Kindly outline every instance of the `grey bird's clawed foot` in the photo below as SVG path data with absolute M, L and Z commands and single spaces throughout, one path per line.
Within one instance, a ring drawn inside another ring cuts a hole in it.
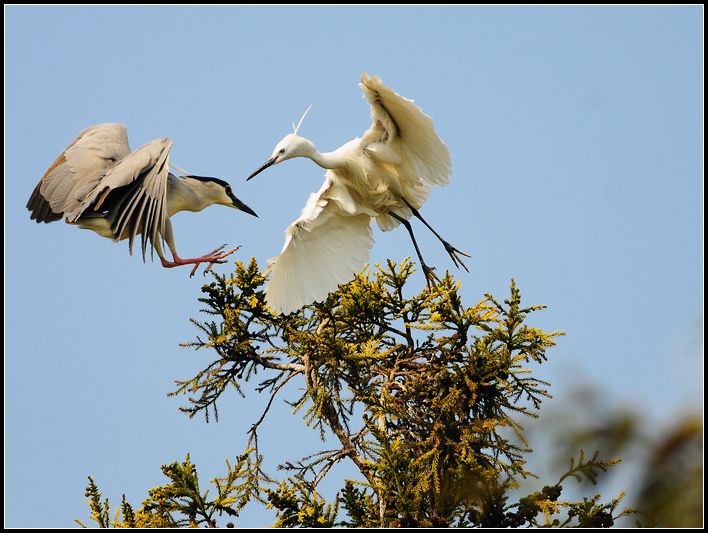
M 241 246 L 237 246 L 231 249 L 224 252 L 216 254 L 210 254 L 208 262 L 212 264 L 215 263 L 224 263 L 227 261 L 219 261 L 239 250 Z M 218 249 L 220 250 L 227 246 L 225 245 Z
M 226 247 L 226 243 L 210 253 L 195 260 L 191 260 L 188 262 L 193 262 L 194 266 L 190 273 L 190 278 L 194 276 L 199 267 L 203 263 L 208 263 L 203 273 L 205 275 L 212 269 L 214 264 L 222 264 L 227 262 L 223 259 L 240 249 L 240 245 L 223 252 L 219 252 Z
M 206 268 L 205 268 L 203 272 L 203 276 L 206 276 L 207 273 L 211 271 L 214 264 L 223 264 L 227 262 L 228 261 L 222 260 L 213 260 L 215 261 L 210 261 Z
M 207 257 L 215 255 L 227 246 L 227 244 L 224 244 L 219 247 L 211 252 L 205 255 L 204 257 Z

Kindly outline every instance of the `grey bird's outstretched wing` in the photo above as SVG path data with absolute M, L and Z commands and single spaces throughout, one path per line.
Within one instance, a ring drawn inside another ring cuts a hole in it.
M 64 217 L 68 223 L 77 223 L 83 218 L 101 217 L 108 221 L 114 240 L 129 239 L 129 249 L 132 254 L 134 239 L 139 233 L 142 237 L 142 254 L 145 259 L 148 239 L 153 246 L 164 234 L 168 218 L 167 209 L 167 182 L 169 174 L 169 153 L 172 142 L 167 138 L 154 140 L 131 152 L 128 143 L 126 126 L 119 124 L 109 123 L 92 126 L 83 130 L 61 154 L 45 173 L 35 188 L 27 205 L 32 219 L 38 222 L 51 222 Z
M 85 195 L 95 187 L 107 170 L 130 153 L 126 128 L 123 124 L 107 123 L 92 126 L 83 130 L 57 158 L 41 178 L 28 201 L 27 207 L 31 212 L 31 220 L 48 223 L 58 220 L 68 212 L 74 212 L 81 204 Z
M 68 222 L 75 223 L 82 217 L 100 215 L 109 220 L 115 240 L 128 239 L 131 255 L 135 237 L 140 234 L 142 239 L 141 247 L 144 260 L 149 239 L 152 251 L 156 241 L 163 237 L 168 220 L 167 201 L 167 185 L 169 173 L 169 152 L 172 144 L 169 138 L 161 138 L 149 142 L 128 155 L 108 169 L 91 191 L 83 197 L 83 201 L 73 212 L 65 213 Z

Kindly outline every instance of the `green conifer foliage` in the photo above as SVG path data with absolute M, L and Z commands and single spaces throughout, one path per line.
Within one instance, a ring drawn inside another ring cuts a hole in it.
M 91 480 L 87 494 L 93 520 L 100 525 L 209 526 L 237 514 L 250 501 L 261 501 L 278 511 L 276 526 L 329 527 L 339 525 L 355 527 L 518 526 L 562 525 L 607 526 L 632 510 L 619 508 L 622 494 L 603 503 L 599 494 L 574 502 L 561 499 L 563 483 L 573 476 L 591 479 L 618 461 L 580 454 L 558 481 L 515 501 L 510 496 L 522 478 L 534 477 L 525 467 L 529 449 L 524 438 L 523 419 L 537 417 L 550 385 L 533 375 L 561 332 L 545 332 L 527 323 L 543 306 L 522 304 L 521 293 L 512 279 L 509 296 L 502 301 L 490 295 L 469 307 L 462 303 L 459 284 L 447 273 L 436 286 L 416 294 L 408 287 L 415 265 L 407 260 L 364 271 L 325 300 L 288 316 L 272 314 L 265 303 L 263 290 L 266 278 L 254 259 L 247 265 L 238 262 L 233 276 L 218 276 L 201 290 L 207 321 L 191 320 L 201 333 L 189 346 L 210 353 L 209 363 L 193 377 L 177 381 L 172 395 L 186 397 L 185 413 L 218 420 L 218 404 L 223 394 L 244 394 L 244 382 L 253 381 L 264 396 L 264 410 L 250 428 L 248 447 L 224 478 L 212 481 L 218 487 L 214 499 L 200 490 L 196 468 L 188 460 L 162 467 L 170 484 L 152 489 L 142 507 L 135 512 L 125 501 L 111 523 L 108 506 Z M 295 414 L 327 440 L 327 448 L 282 464 L 288 477 L 276 481 L 262 469 L 257 430 L 268 421 L 269 409 L 292 380 L 305 392 L 291 399 Z M 319 484 L 339 461 L 352 461 L 361 477 L 346 481 L 335 501 L 327 503 L 316 491 Z

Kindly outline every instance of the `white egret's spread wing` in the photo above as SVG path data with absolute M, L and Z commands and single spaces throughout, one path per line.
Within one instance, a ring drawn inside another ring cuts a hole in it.
M 266 289 L 266 300 L 269 307 L 279 313 L 290 313 L 315 301 L 321 301 L 340 284 L 349 282 L 366 264 L 373 244 L 372 230 L 370 226 L 371 216 L 365 212 L 357 211 L 346 189 L 328 178 L 318 193 L 311 194 L 299 218 L 287 228 L 285 244 L 280 255 L 272 261 L 269 284 Z
M 142 234 L 142 251 L 144 259 L 148 239 L 154 244 L 164 233 L 167 217 L 167 183 L 169 172 L 168 157 L 172 142 L 167 138 L 161 138 L 148 143 L 126 156 L 106 172 L 98 184 L 84 198 L 80 206 L 72 213 L 67 214 L 68 222 L 75 222 L 82 216 L 104 216 L 110 221 L 115 240 L 128 237 L 131 254 L 134 239 L 137 234 Z
M 81 204 L 87 194 L 94 189 L 107 169 L 113 166 L 130 153 L 126 128 L 123 124 L 108 123 L 91 126 L 81 131 L 74 141 L 64 150 L 46 172 L 36 187 L 27 205 L 32 212 L 31 219 L 41 222 L 51 222 L 59 219 L 66 213 L 74 212 Z
M 398 94 L 390 88 L 384 85 L 378 76 L 370 77 L 364 73 L 360 85 L 371 107 L 372 124 L 363 137 L 366 153 L 381 162 L 398 166 L 400 179 L 405 180 L 404 186 L 414 188 L 426 188 L 430 185 L 447 185 L 452 171 L 450 154 L 446 146 L 436 133 L 432 118 L 427 115 L 412 101 Z M 406 198 L 413 204 L 414 199 Z

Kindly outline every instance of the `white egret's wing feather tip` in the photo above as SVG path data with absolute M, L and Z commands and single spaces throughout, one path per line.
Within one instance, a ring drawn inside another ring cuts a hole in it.
M 286 243 L 282 252 L 271 265 L 270 279 L 266 288 L 266 301 L 269 307 L 279 313 L 290 313 L 314 302 L 323 300 L 342 283 L 348 282 L 362 269 L 368 260 L 369 253 L 373 245 L 373 238 L 370 223 L 371 217 L 367 214 L 350 214 L 342 210 L 335 200 L 325 198 L 332 182 L 326 182 L 318 195 L 311 195 L 301 217 L 286 230 Z

